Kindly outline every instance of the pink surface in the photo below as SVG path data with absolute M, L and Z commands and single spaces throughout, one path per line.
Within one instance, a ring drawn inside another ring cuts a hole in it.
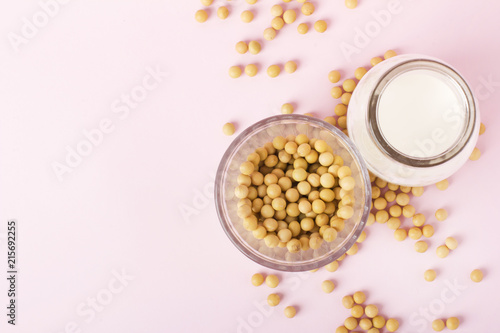
M 382 315 L 399 318 L 404 333 L 430 332 L 425 310 L 434 318 L 459 317 L 462 323 L 458 332 L 493 332 L 498 311 L 500 262 L 497 186 L 500 86 L 498 30 L 500 4 L 489 1 L 442 0 L 400 1 L 397 11 L 357 54 L 346 60 L 339 47 L 343 42 L 353 44 L 356 31 L 374 23 L 373 11 L 388 10 L 388 2 L 361 0 L 357 10 L 347 10 L 341 1 L 314 1 L 317 11 L 282 30 L 274 41 L 264 43 L 260 55 L 238 55 L 233 48 L 238 40 L 262 40 L 262 32 L 270 22 L 269 2 L 262 0 L 252 7 L 242 0 L 233 0 L 230 18 L 220 22 L 214 10 L 225 1 L 216 0 L 207 23 L 199 24 L 192 19 L 200 1 L 73 1 L 62 5 L 45 26 L 25 39 L 17 53 L 9 41 L 13 33 L 20 35 L 26 18 L 39 15 L 40 5 L 35 1 L 4 3 L 0 16 L 0 86 L 2 106 L 0 126 L 0 259 L 5 262 L 6 220 L 16 218 L 19 224 L 18 325 L 6 324 L 7 280 L 0 279 L 1 331 L 8 332 L 297 332 L 302 331 L 333 332 L 350 313 L 339 305 L 343 295 L 359 290 L 367 291 L 369 302 L 380 306 Z M 238 123 L 238 131 L 263 118 L 278 113 L 282 103 L 296 102 L 298 113 L 312 112 L 322 118 L 333 113 L 335 102 L 329 95 L 328 71 L 339 68 L 347 78 L 357 66 L 368 65 L 371 57 L 383 54 L 387 49 L 436 56 L 458 68 L 478 94 L 482 119 L 488 128 L 477 144 L 484 154 L 478 162 L 470 162 L 450 179 L 450 188 L 443 193 L 430 186 L 423 197 L 413 200 L 418 211 L 426 214 L 437 230 L 427 254 L 416 254 L 411 240 L 398 244 L 385 226 L 377 225 L 367 228 L 368 238 L 357 255 L 342 262 L 338 271 L 280 275 L 282 282 L 276 291 L 282 294 L 282 303 L 273 310 L 256 306 L 272 291 L 264 286 L 255 289 L 249 282 L 253 272 L 271 272 L 248 260 L 231 244 L 220 227 L 210 195 L 217 163 L 232 139 L 221 134 L 221 126 L 229 120 Z M 65 163 L 68 149 L 92 149 L 59 181 L 53 169 L 53 162 Z M 261 67 L 258 77 L 231 80 L 226 73 L 230 65 L 256 63 Z M 297 72 L 270 79 L 263 72 L 268 65 L 295 59 L 299 65 Z M 296 24 L 324 19 L 330 24 L 326 33 L 297 34 Z M 437 259 L 435 249 L 448 236 L 455 236 L 461 244 L 447 259 Z M 146 92 L 144 100 L 128 109 L 120 99 L 131 92 Z M 240 22 L 239 12 L 251 7 L 257 16 L 250 25 Z M 473 285 L 468 276 L 474 268 L 484 268 L 485 281 Z M 333 279 L 337 287 L 331 295 L 323 294 L 319 285 L 326 279 Z M 437 223 L 432 212 L 443 207 L 449 210 L 449 220 Z M 282 315 L 285 305 L 298 305 L 298 314 L 292 321 Z M 434 283 L 424 282 L 423 271 L 435 267 L 439 276 Z M 84 130 L 93 133 L 97 146 L 85 147 Z M 170 74 L 153 80 L 147 75 L 158 69 Z M 179 212 L 189 206 L 194 215 L 187 217 Z M 129 277 L 117 280 L 123 269 Z M 96 127 L 108 132 L 98 136 Z M 299 8 L 294 1 L 285 6 Z M 447 286 L 458 282 L 460 289 Z M 144 83 L 151 91 L 138 87 Z

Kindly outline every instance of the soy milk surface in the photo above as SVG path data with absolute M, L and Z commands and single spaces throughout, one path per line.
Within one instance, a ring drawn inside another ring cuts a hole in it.
M 463 102 L 465 98 L 459 86 L 442 74 L 422 69 L 418 69 L 403 73 L 391 80 L 381 94 L 377 109 L 377 115 L 378 125 L 382 134 L 390 145 L 399 152 L 411 157 L 430 157 L 437 156 L 445 152 L 454 145 L 463 129 L 466 117 L 466 108 Z

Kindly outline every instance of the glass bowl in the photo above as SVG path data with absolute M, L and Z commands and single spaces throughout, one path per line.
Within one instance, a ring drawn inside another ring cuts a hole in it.
M 371 183 L 365 163 L 351 140 L 342 132 L 327 122 L 307 116 L 299 115 L 280 115 L 267 118 L 254 124 L 242 132 L 231 144 L 225 153 L 218 167 L 215 184 L 215 202 L 218 215 L 223 229 L 234 245 L 246 256 L 257 263 L 276 270 L 287 271 L 303 271 L 315 269 L 330 263 L 341 256 L 356 242 L 366 223 L 370 211 L 371 199 Z M 242 220 L 237 214 L 237 204 L 239 200 L 234 193 L 241 163 L 247 160 L 248 155 L 277 136 L 299 135 L 304 133 L 310 138 L 324 139 L 333 149 L 335 155 L 340 155 L 344 161 L 344 165 L 350 166 L 356 183 L 354 190 L 354 215 L 346 221 L 344 230 L 338 233 L 337 239 L 330 243 L 322 242 L 321 247 L 315 250 L 311 249 L 297 253 L 289 253 L 286 247 L 268 248 L 263 240 L 256 239 L 251 232 L 244 229 Z

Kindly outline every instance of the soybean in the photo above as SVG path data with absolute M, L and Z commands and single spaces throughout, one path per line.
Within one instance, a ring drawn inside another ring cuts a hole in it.
M 228 136 L 230 136 L 234 134 L 235 132 L 235 126 L 231 123 L 225 123 L 223 127 L 223 133 Z
M 356 8 L 358 4 L 357 0 L 345 0 L 345 6 L 350 9 L 352 9 Z
M 308 32 L 309 28 L 309 27 L 306 23 L 302 23 L 298 25 L 297 30 L 299 34 L 306 34 Z
M 217 9 L 217 16 L 221 19 L 225 20 L 228 16 L 229 15 L 229 11 L 227 7 L 223 6 L 222 6 Z
M 200 23 L 201 23 L 205 22 L 208 18 L 208 14 L 205 10 L 201 9 L 202 10 L 198 10 L 195 14 L 195 19 Z
M 315 30 L 320 33 L 324 33 L 327 29 L 327 23 L 323 20 L 319 20 L 315 22 L 314 25 Z
M 435 270 L 431 269 L 429 269 L 424 272 L 424 279 L 429 282 L 431 282 L 435 280 L 437 274 L 436 274 Z
M 254 15 L 251 11 L 247 10 L 246 10 L 242 12 L 240 16 L 241 20 L 245 23 L 248 23 L 252 21 L 254 17 Z
M 295 307 L 291 306 L 287 306 L 284 310 L 284 313 L 287 318 L 292 318 L 296 315 L 296 311 Z
M 321 286 L 323 291 L 324 292 L 329 294 L 330 293 L 334 290 L 335 286 L 333 282 L 329 280 L 324 280 L 326 281 L 323 281 Z
M 251 279 L 251 283 L 255 286 L 260 286 L 264 282 L 264 278 L 261 273 L 257 273 L 253 275 Z
M 482 281 L 483 277 L 483 273 L 480 269 L 476 269 L 471 272 L 470 277 L 472 281 L 478 283 Z
M 441 208 L 442 209 L 438 209 L 435 213 L 435 216 L 438 221 L 443 221 L 447 219 L 448 215 L 447 211 L 445 209 Z
M 285 72 L 290 73 L 290 74 L 295 72 L 297 68 L 297 66 L 296 62 L 292 61 L 287 61 L 284 66 Z
M 272 307 L 277 306 L 280 302 L 280 296 L 277 294 L 270 294 L 267 299 L 267 301 L 268 305 Z

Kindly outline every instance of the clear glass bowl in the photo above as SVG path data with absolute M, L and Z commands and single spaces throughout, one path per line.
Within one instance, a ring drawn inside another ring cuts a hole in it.
M 298 115 L 279 115 L 262 120 L 243 131 L 231 144 L 225 153 L 221 161 L 217 172 L 215 184 L 215 202 L 218 215 L 222 226 L 228 237 L 239 250 L 250 259 L 262 265 L 276 270 L 287 271 L 304 271 L 319 268 L 333 261 L 345 253 L 357 240 L 365 225 L 370 211 L 371 197 L 371 185 L 369 175 L 365 163 L 351 140 L 339 130 L 330 124 L 321 120 L 306 116 Z M 311 138 L 320 138 L 326 141 L 333 149 L 335 154 L 341 156 L 344 160 L 344 165 L 350 165 L 356 184 L 354 191 L 354 216 L 346 221 L 344 231 L 338 233 L 337 239 L 331 243 L 323 242 L 320 248 L 316 250 L 311 249 L 293 254 L 288 252 L 287 248 L 268 248 L 262 240 L 255 239 L 251 231 L 244 230 L 242 220 L 237 214 L 237 207 L 238 199 L 234 194 L 234 190 L 237 185 L 237 177 L 240 173 L 239 167 L 255 149 L 271 141 L 277 136 L 299 135 L 304 134 Z

